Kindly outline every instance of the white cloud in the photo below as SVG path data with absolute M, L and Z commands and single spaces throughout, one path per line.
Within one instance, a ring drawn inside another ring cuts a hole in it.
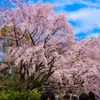
M 87 34 L 85 35 L 91 37 L 89 36 L 93 36 L 94 37 L 99 35 L 100 33 L 96 34 L 98 33 L 94 34 L 96 33 L 90 33 L 94 31 L 93 30 L 97 28 L 98 29 L 100 29 L 100 19 L 99 21 L 100 17 L 100 0 L 95 0 L 95 2 L 94 2 L 91 0 L 54 0 L 54 2 L 51 2 L 53 6 L 57 8 L 57 7 L 60 9 L 58 9 L 60 13 L 62 12 L 67 13 L 67 17 L 69 21 L 74 21 L 75 25 L 73 29 L 75 34 L 83 33 Z M 75 3 L 83 4 L 87 6 L 87 7 L 84 8 L 80 8 L 76 11 L 67 12 L 69 11 L 63 11 L 63 7 L 66 5 L 73 5 L 73 8 Z
M 97 37 L 99 37 L 100 35 L 100 33 L 91 33 L 85 38 Z
M 95 9 L 89 8 L 83 8 L 85 9 L 81 9 L 77 11 L 69 13 L 68 18 L 71 22 L 72 21 L 76 22 L 76 26 L 74 27 L 74 31 L 77 35 L 77 33 L 81 33 L 82 32 L 87 33 L 91 31 L 96 28 L 100 28 L 100 9 L 93 8 Z

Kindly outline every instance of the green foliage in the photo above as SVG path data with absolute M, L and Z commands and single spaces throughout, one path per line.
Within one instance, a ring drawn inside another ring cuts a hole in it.
M 38 91 L 38 89 L 33 89 L 35 90 L 30 91 L 30 100 L 40 100 L 41 92 Z
M 30 40 L 30 36 L 27 34 L 24 36 L 25 40 L 25 41 L 29 41 Z
M 1 29 L 2 36 L 7 36 L 9 32 L 10 29 L 12 29 L 8 26 L 5 26 L 5 27 Z
M 15 27 L 11 26 L 13 27 L 9 26 L 4 26 L 0 31 L 1 35 L 0 33 L 0 39 L 7 39 L 8 41 L 8 43 L 4 44 L 3 48 L 6 49 L 10 46 L 17 46 L 15 45 L 20 46 L 21 46 L 20 43 L 23 43 L 21 44 L 28 42 L 26 43 L 30 43 L 30 39 L 31 41 L 29 34 L 29 33 L 23 31 L 19 28 Z
M 0 100 L 40 100 L 41 93 L 36 90 L 38 89 L 33 89 L 35 90 L 22 92 L 16 91 L 0 91 Z
M 39 88 L 32 89 L 34 90 L 27 89 L 24 87 L 22 87 L 26 84 L 24 83 L 22 83 L 19 78 L 20 77 L 19 74 L 17 74 L 17 71 L 15 72 L 16 74 L 14 74 L 12 75 L 6 72 L 6 74 L 2 74 L 4 73 L 0 72 L 0 100 L 40 100 L 41 92 L 37 89 Z
M 13 61 L 4 60 L 3 63 L 9 66 L 13 66 L 14 61 L 13 63 Z

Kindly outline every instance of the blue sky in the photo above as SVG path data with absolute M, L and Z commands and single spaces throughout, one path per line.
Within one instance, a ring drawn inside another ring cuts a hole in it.
M 100 0 L 42 0 L 45 4 L 46 2 L 51 4 L 54 8 L 57 14 L 58 13 L 65 13 L 66 17 L 67 17 L 69 22 L 70 22 L 73 27 L 73 31 L 76 37 L 76 39 L 81 40 L 81 39 L 85 39 L 91 37 L 96 37 L 100 36 Z M 35 0 L 36 3 L 37 0 Z
M 95 37 L 100 36 L 100 0 L 44 0 L 42 1 L 51 3 L 57 13 L 63 13 L 61 12 L 65 13 L 69 21 L 73 26 L 73 31 L 75 35 L 78 40 L 83 39 L 85 39 L 91 37 Z

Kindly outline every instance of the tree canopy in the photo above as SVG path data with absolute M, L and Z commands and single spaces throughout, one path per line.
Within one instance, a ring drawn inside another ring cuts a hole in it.
M 100 58 L 100 52 L 99 48 L 100 46 L 100 42 L 99 38 L 93 38 L 85 40 L 79 41 L 75 41 L 73 31 L 72 33 L 72 28 L 68 22 L 65 15 L 63 14 L 56 14 L 50 4 L 46 4 L 40 3 L 39 4 L 20 2 L 10 2 L 16 7 L 13 9 L 6 9 L 5 11 L 1 12 L 0 13 L 0 40 L 6 41 L 6 43 L 3 43 L 0 47 L 4 48 L 4 52 L 0 52 L 0 56 L 6 53 L 6 56 L 0 67 L 0 70 L 3 70 L 7 68 L 10 69 L 11 75 L 15 77 L 19 73 L 18 78 L 21 82 L 25 84 L 24 88 L 27 89 L 33 89 L 38 87 L 40 89 L 52 89 L 57 92 L 61 91 L 65 92 L 67 90 L 72 88 L 73 92 L 80 93 L 84 91 L 87 92 L 91 90 L 98 94 L 100 90 L 99 91 L 100 85 L 100 70 L 99 66 L 100 66 L 99 62 Z

